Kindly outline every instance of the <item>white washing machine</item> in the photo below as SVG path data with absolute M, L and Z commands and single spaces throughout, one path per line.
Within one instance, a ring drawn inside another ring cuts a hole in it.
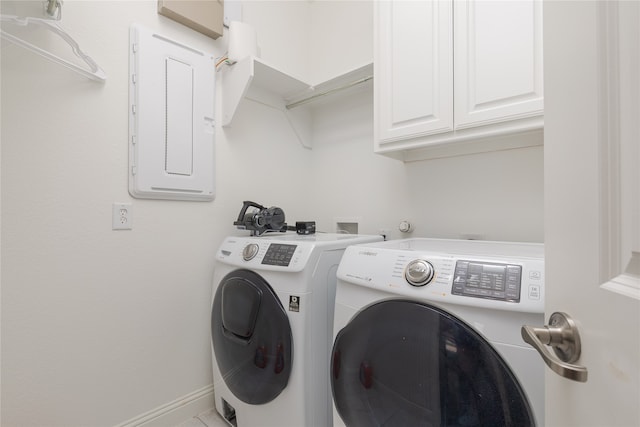
M 525 426 L 544 425 L 544 363 L 534 349 L 523 342 L 520 331 L 522 325 L 541 325 L 544 321 L 544 270 L 543 245 L 537 244 L 435 239 L 409 239 L 354 246 L 347 249 L 338 270 L 333 346 L 330 373 L 334 407 L 334 426 Z
M 294 233 L 274 233 L 256 237 L 227 237 L 217 252 L 213 284 L 212 316 L 211 320 L 214 388 L 216 409 L 230 425 L 242 427 L 284 426 L 326 427 L 331 424 L 332 412 L 328 373 L 332 336 L 333 314 L 337 269 L 345 248 L 349 245 L 383 240 L 381 236 L 329 234 L 298 235 Z

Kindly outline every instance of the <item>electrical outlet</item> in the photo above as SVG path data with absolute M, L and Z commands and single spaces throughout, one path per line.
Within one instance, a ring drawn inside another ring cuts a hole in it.
M 112 206 L 112 230 L 132 230 L 132 203 L 114 203 Z

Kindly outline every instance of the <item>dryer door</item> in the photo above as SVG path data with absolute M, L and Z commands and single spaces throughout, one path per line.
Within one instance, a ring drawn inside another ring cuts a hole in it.
M 237 398 L 249 404 L 264 404 L 276 398 L 287 385 L 291 370 L 292 358 L 292 333 L 287 315 L 277 296 L 267 282 L 258 274 L 249 270 L 236 270 L 225 276 L 219 284 L 214 298 L 211 321 L 213 345 L 216 361 L 226 385 Z
M 438 308 L 425 304 L 411 301 L 391 300 L 372 305 L 358 313 L 347 326 L 340 331 L 334 343 L 331 371 L 332 389 L 336 409 L 347 426 L 515 426 L 522 427 L 534 425 L 533 412 L 524 393 L 512 372 L 488 341 L 461 320 Z

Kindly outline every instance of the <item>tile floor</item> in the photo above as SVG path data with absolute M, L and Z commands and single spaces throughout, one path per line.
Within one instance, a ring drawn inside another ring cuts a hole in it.
M 214 408 L 213 408 L 181 423 L 177 427 L 229 427 L 229 424 L 227 424 Z

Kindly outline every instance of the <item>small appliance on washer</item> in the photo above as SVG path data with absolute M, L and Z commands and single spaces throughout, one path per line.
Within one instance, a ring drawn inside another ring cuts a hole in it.
M 228 237 L 217 251 L 214 276 L 211 325 L 212 329 L 213 372 L 216 409 L 230 425 L 242 427 L 272 426 L 325 427 L 331 424 L 332 412 L 328 373 L 332 338 L 333 314 L 337 269 L 345 248 L 353 244 L 381 241 L 381 236 L 334 234 L 299 235 L 294 233 L 268 233 L 260 237 Z
M 353 246 L 346 250 L 338 270 L 334 327 L 334 341 L 330 371 L 334 408 L 334 426 L 525 426 L 544 425 L 544 363 L 534 349 L 523 342 L 520 331 L 523 324 L 544 324 L 544 261 L 542 244 L 433 239 L 407 239 Z

